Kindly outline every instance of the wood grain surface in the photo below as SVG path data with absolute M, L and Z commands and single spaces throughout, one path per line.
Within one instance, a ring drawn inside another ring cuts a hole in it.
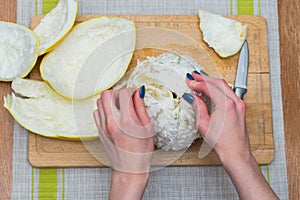
M 284 119 L 286 147 L 287 164 L 289 195 L 289 199 L 300 199 L 300 149 L 299 145 L 300 141 L 300 122 L 299 124 L 300 116 L 300 40 L 300 20 L 299 22 L 300 14 L 300 0 L 292 0 L 288 1 L 284 0 L 279 0 L 278 3 L 279 21 L 280 43 L 281 69 L 281 75 L 282 93 L 283 101 Z
M 11 92 L 10 83 L 6 83 L 0 82 L 0 89 L 1 87 L 0 94 L 0 199 L 11 199 L 12 172 L 12 160 L 13 138 L 13 120 L 9 113 L 3 108 L 3 96 L 7 94 L 7 92 Z M 16 22 L 16 0 L 1 0 L 0 7 L 0 21 Z
M 205 67 L 205 71 L 213 77 L 221 77 L 230 83 L 234 83 L 239 54 L 225 59 L 220 58 L 202 39 L 202 35 L 199 29 L 199 18 L 195 15 L 164 15 L 160 16 L 154 15 L 118 15 L 112 17 L 119 17 L 133 20 L 137 28 L 137 37 L 136 50 L 130 64 L 129 69 L 133 69 L 137 64 L 137 60 L 144 60 L 149 56 L 157 56 L 164 52 L 174 52 L 180 55 L 187 55 L 195 59 L 200 65 Z M 244 23 L 248 24 L 248 30 L 247 39 L 249 46 L 249 61 L 248 92 L 244 97 L 247 107 L 246 117 L 251 149 L 254 156 L 259 164 L 268 164 L 274 159 L 274 149 L 272 123 L 271 106 L 268 53 L 268 45 L 266 20 L 262 17 L 256 16 L 228 16 Z M 28 158 L 30 163 L 36 167 L 100 167 L 107 166 L 109 163 L 105 150 L 99 140 L 88 142 L 79 142 L 65 141 L 47 138 L 30 133 L 28 143 Z M 202 140 L 198 140 L 186 150 L 181 152 L 167 151 L 155 151 L 152 163 L 155 166 L 180 166 L 203 165 L 219 165 L 221 164 L 216 154 L 212 150 L 204 159 L 198 159 L 198 153 L 201 146 Z M 99 15 L 78 15 L 76 21 L 78 23 L 94 18 L 99 17 Z M 38 62 L 34 69 L 30 74 L 30 79 L 40 79 L 39 66 Z M 39 23 L 43 16 L 39 15 L 34 17 L 31 22 L 32 29 Z
M 299 117 L 300 119 L 300 102 L 299 95 L 300 87 L 299 83 L 300 79 L 299 70 L 300 34 L 300 21 L 299 23 L 300 14 L 299 10 L 300 6 L 300 0 L 292 0 L 288 1 L 284 0 L 278 0 L 279 22 L 280 41 L 281 63 L 283 104 L 285 127 L 286 150 L 287 160 L 287 166 L 289 189 L 289 199 L 300 199 L 300 178 L 299 174 L 300 162 L 300 153 L 299 148 L 300 136 L 299 132 L 300 128 Z M 12 137 L 12 119 L 8 116 L 6 111 L 0 105 L 0 123 L 1 127 L 0 136 L 1 137 L 0 144 L 0 196 L 4 199 L 11 199 L 11 181 Z M 16 21 L 16 0 L 1 0 L 0 13 L 0 20 L 9 21 Z M 7 88 L 7 84 L 1 84 L 0 87 Z

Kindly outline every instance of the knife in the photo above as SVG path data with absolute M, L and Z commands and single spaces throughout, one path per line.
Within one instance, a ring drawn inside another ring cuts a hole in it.
M 237 71 L 235 83 L 235 94 L 241 99 L 243 99 L 244 94 L 247 92 L 247 86 L 248 68 L 248 45 L 247 41 L 245 41 L 242 47 L 239 58 L 238 62 L 238 66 Z

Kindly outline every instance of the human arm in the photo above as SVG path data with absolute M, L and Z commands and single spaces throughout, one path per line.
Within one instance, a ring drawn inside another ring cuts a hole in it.
M 152 155 L 154 148 L 154 142 L 152 126 L 146 111 L 143 99 L 145 89 L 143 87 L 136 91 L 130 88 L 117 91 L 108 90 L 101 93 L 101 98 L 98 99 L 97 104 L 98 109 L 93 113 L 98 130 L 100 139 L 106 150 L 112 165 L 113 170 L 110 194 L 110 199 L 142 199 L 143 194 L 147 184 L 151 165 Z
M 215 151 L 219 157 L 220 161 L 231 178 L 238 192 L 241 199 L 278 199 L 276 195 L 263 176 L 250 150 L 249 137 L 247 132 L 245 116 L 246 107 L 244 102 L 236 96 L 226 82 L 220 79 L 216 79 L 196 73 L 191 74 L 188 75 L 186 81 L 189 87 L 197 93 L 202 93 L 212 101 L 213 107 L 213 111 L 209 114 L 207 106 L 201 97 L 195 94 L 185 94 L 184 97 L 188 102 L 192 104 L 196 112 L 196 120 L 197 126 L 203 138 Z
M 123 172 L 116 170 L 114 170 L 112 176 L 110 194 L 110 199 L 112 200 L 117 199 L 115 200 L 127 199 L 129 200 L 142 199 L 144 192 L 148 182 L 149 176 L 149 172 L 145 173 L 136 174 Z

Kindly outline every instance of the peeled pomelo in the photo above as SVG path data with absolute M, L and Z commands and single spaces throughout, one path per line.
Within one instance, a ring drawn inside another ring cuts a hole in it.
M 156 147 L 160 148 L 167 151 L 172 150 L 178 151 L 188 148 L 200 135 L 196 127 L 195 117 L 195 113 L 191 105 L 186 102 L 182 97 L 183 94 L 192 92 L 185 82 L 185 78 L 186 74 L 195 70 L 199 71 L 202 67 L 191 57 L 178 55 L 174 53 L 165 53 L 155 57 L 149 57 L 145 60 L 139 62 L 132 72 L 123 78 L 113 89 L 119 89 L 125 87 L 138 88 L 144 85 L 146 88 L 145 98 L 144 99 L 148 114 L 154 127 L 155 138 L 154 138 Z
M 135 25 L 133 21 L 117 18 L 102 17 L 92 19 L 77 25 L 73 29 L 62 42 L 52 51 L 43 58 L 40 68 L 42 78 L 58 93 L 67 98 L 74 99 L 83 99 L 89 97 L 113 86 L 124 74 L 131 60 L 135 47 L 136 34 L 135 31 Z
M 60 0 L 56 6 L 50 12 L 46 14 L 39 24 L 33 30 L 37 35 L 40 41 L 39 54 L 40 55 L 44 54 L 50 51 L 67 35 L 74 25 L 77 14 L 78 8 L 78 0 Z
M 199 10 L 200 24 L 200 29 L 203 34 L 203 40 L 212 48 L 213 48 L 218 55 L 224 58 L 234 55 L 239 52 L 246 38 L 248 25 L 243 24 L 235 20 L 231 19 L 203 10 Z
M 11 114 L 18 123 L 25 128 L 37 134 L 48 137 L 69 140 L 88 140 L 98 138 L 98 133 L 93 117 L 93 111 L 95 107 L 95 100 L 93 97 L 83 100 L 74 101 L 64 98 L 53 91 L 45 82 L 27 79 L 16 78 L 12 83 L 12 88 L 15 92 L 10 95 L 9 93 L 4 99 L 4 106 Z M 78 130 L 81 126 L 84 127 L 84 131 L 80 132 Z M 75 111 L 81 113 L 74 113 Z M 74 111 L 74 105 L 76 108 Z
M 25 77 L 31 70 L 34 66 L 36 62 L 38 55 L 39 40 L 36 36 L 33 31 L 24 26 L 13 23 L 5 22 L 0 21 L 0 81 L 11 81 L 17 77 Z

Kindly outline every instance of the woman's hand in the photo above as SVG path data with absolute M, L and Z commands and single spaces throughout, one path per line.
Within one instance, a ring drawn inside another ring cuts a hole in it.
M 241 199 L 278 199 L 276 195 L 262 174 L 254 158 L 251 153 L 245 118 L 245 103 L 240 99 L 234 93 L 224 80 L 212 78 L 195 72 L 192 75 L 188 73 L 186 81 L 189 87 L 197 93 L 202 93 L 210 99 L 213 106 L 212 112 L 208 113 L 208 107 L 201 97 L 196 94 L 184 94 L 183 98 L 193 105 L 196 115 L 196 120 L 197 126 L 204 139 L 217 153 L 225 169 L 231 178 L 239 194 Z
M 114 169 L 112 179 L 110 197 L 112 199 L 141 199 L 143 193 L 148 181 L 154 147 L 154 141 L 152 125 L 146 111 L 143 99 L 145 94 L 145 87 L 143 86 L 137 91 L 131 88 L 123 89 L 119 91 L 108 90 L 101 93 L 101 98 L 98 99 L 97 104 L 98 108 L 94 113 L 95 120 L 99 133 L 99 137 L 106 150 L 111 162 L 113 169 Z
M 196 73 L 192 73 L 192 77 L 189 73 L 186 80 L 188 86 L 197 93 L 202 93 L 210 99 L 212 104 L 212 109 L 211 114 L 209 114 L 208 107 L 202 98 L 195 94 L 185 94 L 184 97 L 186 98 L 190 97 L 190 99 L 196 112 L 196 124 L 205 141 L 215 150 L 221 160 L 234 159 L 238 157 L 250 156 L 250 151 L 249 138 L 247 132 L 245 117 L 245 103 L 235 95 L 235 94 L 225 81 L 221 79 L 217 79 Z

